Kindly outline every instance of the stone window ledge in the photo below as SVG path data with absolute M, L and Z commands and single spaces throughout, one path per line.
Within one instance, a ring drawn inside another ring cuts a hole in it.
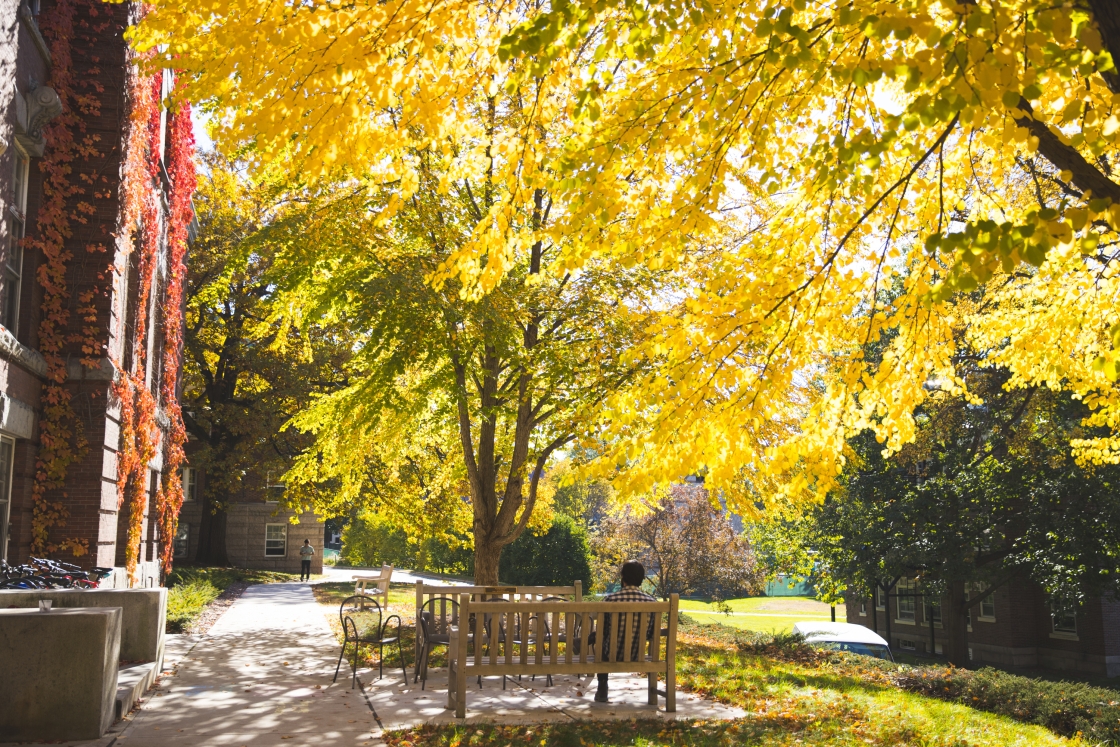
M 13 334 L 6 328 L 0 325 L 0 357 L 17 364 L 41 378 L 45 378 L 47 373 L 47 363 L 42 355 L 37 351 L 19 342 Z
M 1078 634 L 1074 633 L 1056 631 L 1052 631 L 1049 635 L 1050 638 L 1055 639 L 1073 641 L 1080 641 Z

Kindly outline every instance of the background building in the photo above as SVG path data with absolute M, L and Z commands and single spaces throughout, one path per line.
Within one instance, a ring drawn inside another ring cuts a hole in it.
M 280 500 L 284 487 L 278 484 L 268 485 L 250 483 L 229 497 L 219 531 L 213 533 L 212 540 L 221 543 L 226 563 L 238 567 L 299 573 L 300 569 L 299 549 L 307 539 L 315 550 L 312 565 L 312 573 L 322 573 L 325 523 L 313 513 L 296 514 L 281 507 Z M 201 496 L 206 487 L 205 471 L 186 467 L 184 474 L 184 498 L 175 545 L 176 562 L 190 562 L 199 556 L 199 542 L 203 535 L 204 505 Z
M 1055 614 L 1040 587 L 1026 579 L 1016 579 L 998 588 L 984 601 L 969 611 L 968 644 L 970 658 L 973 663 L 1016 668 L 1038 668 L 1073 671 L 1080 674 L 1111 677 L 1120 676 L 1120 601 L 1098 598 L 1090 599 L 1074 612 Z M 941 655 L 946 634 L 941 622 L 941 604 L 917 595 L 920 590 L 916 583 L 904 580 L 899 582 L 888 598 L 880 589 L 876 605 L 868 598 L 853 598 L 846 601 L 847 621 L 873 629 L 889 641 L 894 650 Z

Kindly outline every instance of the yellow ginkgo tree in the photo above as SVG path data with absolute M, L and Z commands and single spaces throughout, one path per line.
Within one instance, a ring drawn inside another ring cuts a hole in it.
M 218 142 L 264 164 L 283 164 L 322 185 L 343 183 L 394 196 L 378 204 L 377 220 L 390 221 L 419 190 L 453 194 L 464 173 L 482 171 L 499 194 L 425 278 L 474 301 L 499 292 L 537 241 L 556 249 L 541 273 L 556 282 L 581 267 L 643 267 L 685 275 L 638 346 L 620 354 L 620 365 L 643 364 L 634 383 L 604 398 L 581 436 L 607 446 L 600 464 L 630 493 L 702 468 L 743 512 L 777 496 L 819 495 L 833 486 L 850 436 L 869 427 L 892 450 L 914 437 L 913 409 L 935 388 L 961 389 L 953 364 L 962 334 L 991 361 L 1011 370 L 1010 386 L 1043 382 L 1087 401 L 1094 409 L 1073 449 L 1083 462 L 1120 460 L 1120 331 L 1117 232 L 1120 227 L 1120 10 L 1108 0 L 1055 3 L 1038 0 L 725 0 L 601 0 L 510 3 L 396 0 L 275 3 L 259 0 L 156 0 L 131 38 L 158 63 L 183 69 L 183 95 L 206 102 L 219 120 Z M 453 154 L 466 142 L 477 144 L 430 185 L 423 182 L 421 153 Z M 555 206 L 547 221 L 530 227 L 521 216 L 538 193 Z M 514 107 L 519 117 L 498 131 L 487 123 Z

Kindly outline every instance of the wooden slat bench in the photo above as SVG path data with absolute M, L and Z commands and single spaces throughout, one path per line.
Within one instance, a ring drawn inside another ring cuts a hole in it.
M 355 583 L 355 595 L 362 595 L 384 599 L 381 603 L 383 608 L 387 608 L 389 587 L 394 569 L 393 565 L 383 565 L 379 576 L 355 576 L 351 578 Z M 370 584 L 374 584 L 374 591 L 368 588 Z
M 459 625 L 450 632 L 448 708 L 455 710 L 457 719 L 466 716 L 467 678 L 490 676 L 620 673 L 640 673 L 648 675 L 648 704 L 656 706 L 658 694 L 664 695 L 667 712 L 675 712 L 675 666 L 678 595 L 665 602 L 501 601 L 474 601 L 471 594 L 463 594 L 459 601 Z M 612 618 L 607 634 L 611 640 L 603 642 L 602 629 L 605 614 Z M 665 676 L 665 691 L 657 690 L 657 675 Z M 522 631 L 521 636 L 495 631 Z
M 570 586 L 452 586 L 427 584 L 420 579 L 416 583 L 416 626 L 419 631 L 419 617 L 421 609 L 432 599 L 446 598 L 458 602 L 465 593 L 474 601 L 483 601 L 498 598 L 503 598 L 513 601 L 538 601 L 551 597 L 565 597 L 577 602 L 582 601 L 582 582 L 577 580 Z M 436 605 L 433 611 L 438 619 L 437 626 L 441 630 L 459 623 L 457 615 L 451 620 L 446 617 L 454 612 L 450 605 Z M 421 641 L 417 635 L 416 646 L 416 660 L 419 660 Z

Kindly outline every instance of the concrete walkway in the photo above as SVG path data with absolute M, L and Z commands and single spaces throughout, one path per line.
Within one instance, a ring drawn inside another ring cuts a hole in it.
M 610 675 L 610 703 L 594 703 L 597 679 L 593 674 L 580 679 L 573 676 L 554 676 L 552 686 L 546 687 L 545 677 L 507 678 L 504 690 L 501 676 L 484 678 L 481 688 L 473 677 L 468 680 L 466 723 L 489 722 L 512 724 L 592 720 L 643 719 L 726 719 L 741 718 L 747 715 L 743 710 L 706 700 L 678 690 L 676 695 L 677 709 L 673 714 L 664 712 L 664 699 L 660 698 L 657 707 L 647 703 L 647 681 L 644 676 Z M 444 724 L 459 723 L 452 710 L 447 710 L 447 669 L 430 668 L 426 688 L 422 691 L 419 684 L 404 684 L 398 667 L 391 677 L 387 668 L 385 678 L 367 677 L 366 691 L 383 727 L 389 731 L 426 723 Z
M 381 572 L 379 568 L 356 567 L 344 566 L 340 567 L 323 565 L 323 577 L 311 583 L 324 583 L 351 582 L 355 576 L 376 577 Z M 429 585 L 438 586 L 468 586 L 470 582 L 440 577 L 436 574 L 415 572 L 407 569 L 394 569 L 391 580 L 393 584 L 400 583 L 414 584 L 419 579 Z
M 381 745 L 374 735 L 377 724 L 361 690 L 351 690 L 347 669 L 340 673 L 338 684 L 331 683 L 340 648 L 308 585 L 289 583 L 252 586 L 193 647 L 170 675 L 164 674 L 159 686 L 116 739 L 114 747 L 181 747 L 197 745 L 232 747 L 266 745 Z
M 383 745 L 380 731 L 430 723 L 454 723 L 454 712 L 446 709 L 447 669 L 431 668 L 426 690 L 404 678 L 395 656 L 388 660 L 383 680 L 372 670 L 359 671 L 359 689 L 351 689 L 351 671 L 344 661 L 337 683 L 331 684 L 340 648 L 327 620 L 329 610 L 316 602 L 308 584 L 284 583 L 250 586 L 203 637 L 170 636 L 164 670 L 157 689 L 149 692 L 141 708 L 99 741 L 69 744 L 84 747 L 237 747 L 337 745 L 341 747 Z M 505 691 L 500 677 L 485 679 L 481 689 L 472 681 L 468 695 L 468 722 L 528 723 L 590 719 L 677 718 L 725 719 L 746 716 L 745 712 L 677 691 L 677 713 L 665 714 L 663 699 L 656 708 L 646 703 L 646 678 L 611 675 L 611 704 L 593 703 L 594 678 L 556 677 L 554 685 L 546 688 L 543 678 L 507 681 Z

